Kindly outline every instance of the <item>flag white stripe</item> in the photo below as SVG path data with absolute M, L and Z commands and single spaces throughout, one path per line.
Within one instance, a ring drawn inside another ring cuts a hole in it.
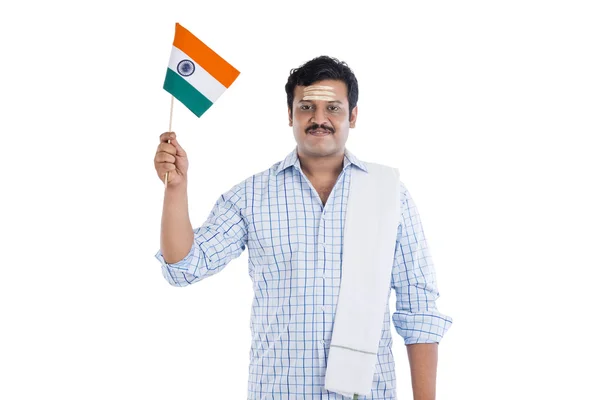
M 218 98 L 227 88 L 223 85 L 205 70 L 201 66 L 185 53 L 173 45 L 168 67 L 191 84 L 194 88 L 203 94 L 207 98 L 214 103 Z M 195 70 L 193 74 L 189 76 L 183 76 L 177 72 L 177 66 L 181 60 L 189 60 L 195 64 Z

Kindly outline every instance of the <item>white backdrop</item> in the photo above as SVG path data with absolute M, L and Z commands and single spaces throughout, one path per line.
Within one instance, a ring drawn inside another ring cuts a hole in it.
M 185 288 L 173 288 L 164 279 L 154 255 L 158 248 L 164 187 L 152 166 L 159 135 L 168 129 L 170 97 L 162 88 L 176 22 L 180 22 L 242 72 L 237 81 L 202 118 L 197 119 L 179 103 L 175 104 L 173 127 L 190 158 L 190 214 L 194 228 L 202 224 L 219 195 L 248 176 L 268 168 L 292 150 L 296 143 L 288 126 L 284 85 L 291 69 L 322 53 L 347 61 L 358 77 L 360 91 L 357 129 L 351 130 L 347 147 L 361 159 L 396 166 L 418 205 L 435 264 L 440 294 L 437 307 L 455 320 L 439 347 L 437 399 L 598 399 L 598 297 L 599 241 L 598 136 L 600 132 L 600 9 L 596 1 L 439 1 L 390 3 L 372 0 L 356 2 L 172 1 L 34 2 L 0 5 L 2 161 L 0 320 L 0 399 L 246 399 L 252 291 L 245 252 L 217 275 Z M 394 331 L 398 399 L 411 399 L 410 372 L 402 338 Z

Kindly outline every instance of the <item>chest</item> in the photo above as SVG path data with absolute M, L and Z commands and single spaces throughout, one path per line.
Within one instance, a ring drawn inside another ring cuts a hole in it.
M 329 197 L 333 189 L 333 185 L 328 185 L 326 186 L 314 187 L 317 192 L 324 206 L 326 204 Z
M 312 179 L 310 181 L 320 198 L 324 206 L 325 205 L 333 189 L 335 184 L 335 180 L 325 180 L 321 181 Z
M 334 238 L 341 238 L 349 186 L 349 176 L 345 175 L 335 182 L 330 180 L 311 180 L 290 169 L 287 174 L 253 182 L 253 191 L 248 191 L 247 206 L 243 211 L 248 227 L 250 253 L 262 256 L 276 254 L 287 260 L 291 257 L 297 257 L 296 251 L 304 251 L 310 246 L 318 246 L 318 243 L 333 243 Z M 322 249 L 311 247 L 311 254 Z

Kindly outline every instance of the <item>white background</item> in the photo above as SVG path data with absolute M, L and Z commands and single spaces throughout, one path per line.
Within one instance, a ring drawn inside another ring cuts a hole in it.
M 164 187 L 152 166 L 159 135 L 168 129 L 170 97 L 162 88 L 176 21 L 181 23 L 242 72 L 239 79 L 200 120 L 176 102 L 173 127 L 190 158 L 190 214 L 194 228 L 203 223 L 218 196 L 235 184 L 283 159 L 296 145 L 288 124 L 284 86 L 290 69 L 324 53 L 346 61 L 358 76 L 360 91 L 357 129 L 351 130 L 347 147 L 361 159 L 397 167 L 417 203 L 436 267 L 439 291 L 438 308 L 455 320 L 439 347 L 437 399 L 600 399 L 598 356 L 599 183 L 598 136 L 600 132 L 600 11 L 595 1 L 433 1 L 388 3 L 373 1 L 219 2 L 215 1 L 99 2 L 34 1 L 0 5 L 2 159 L 0 318 L 0 399 L 246 399 L 252 287 L 247 271 L 247 251 L 217 275 L 187 288 L 172 287 L 163 279 L 157 259 Z M 402 338 L 393 330 L 398 399 L 411 399 L 410 372 Z

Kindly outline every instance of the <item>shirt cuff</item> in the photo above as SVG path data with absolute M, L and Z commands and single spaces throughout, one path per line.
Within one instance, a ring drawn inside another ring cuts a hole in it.
M 175 263 L 168 263 L 165 261 L 161 250 L 159 249 L 155 256 L 163 265 L 169 268 L 176 270 L 187 272 L 190 266 L 191 262 L 194 252 L 194 245 L 192 245 L 191 249 L 185 257 L 181 260 Z
M 406 345 L 418 343 L 439 343 L 444 335 L 452 325 L 453 321 L 451 317 L 438 313 L 425 312 L 413 313 L 405 311 L 399 311 L 394 313 L 393 318 L 394 324 L 398 334 L 402 336 Z

